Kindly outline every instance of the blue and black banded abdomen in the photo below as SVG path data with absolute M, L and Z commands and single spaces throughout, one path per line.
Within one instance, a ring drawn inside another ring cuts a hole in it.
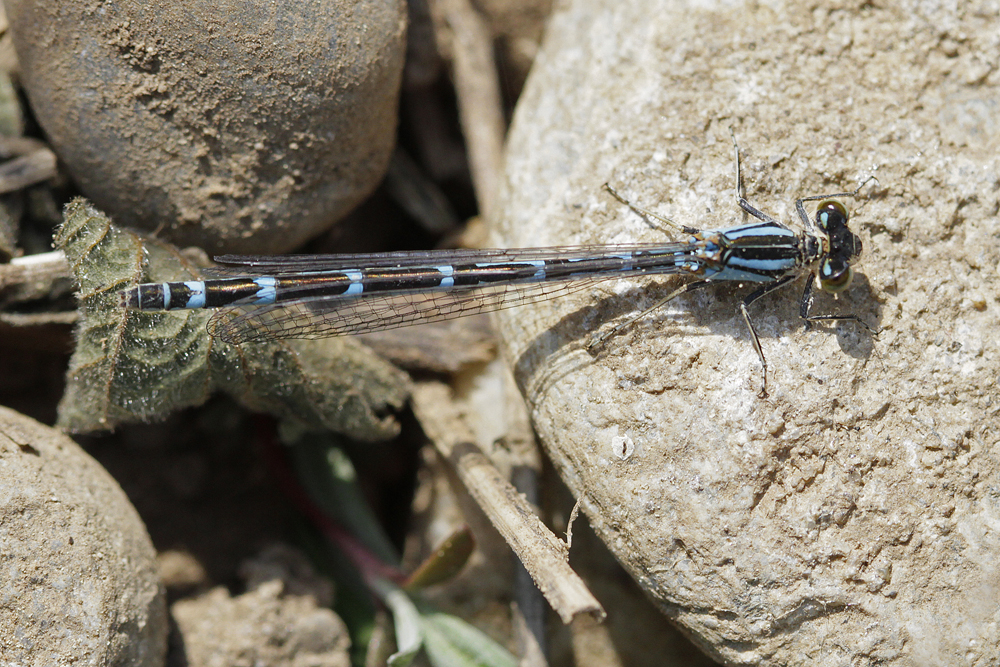
M 164 310 L 214 308 L 235 303 L 273 304 L 276 296 L 276 279 L 268 277 L 253 278 L 174 282 L 141 284 L 123 292 L 123 305 L 129 308 L 144 310 Z
M 518 261 L 498 260 L 485 256 L 483 261 L 333 270 L 306 270 L 299 274 L 249 276 L 196 281 L 141 284 L 123 292 L 123 306 L 141 310 L 168 310 L 223 307 L 231 305 L 262 306 L 302 300 L 345 300 L 373 297 L 377 295 L 437 291 L 472 291 L 505 284 L 512 285 L 607 277 L 658 271 L 670 272 L 679 269 L 672 250 L 647 251 L 626 251 L 601 255 L 580 252 L 577 257 L 549 256 Z

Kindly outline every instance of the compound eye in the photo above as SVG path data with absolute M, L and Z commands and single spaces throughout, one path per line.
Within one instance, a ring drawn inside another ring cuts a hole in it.
M 821 287 L 825 292 L 836 293 L 842 292 L 850 286 L 853 278 L 853 268 L 846 262 L 839 258 L 828 258 L 821 265 L 819 271 L 819 278 Z
M 816 225 L 825 232 L 829 232 L 833 227 L 843 227 L 847 225 L 848 215 L 846 208 L 839 200 L 823 200 L 819 205 L 816 212 Z

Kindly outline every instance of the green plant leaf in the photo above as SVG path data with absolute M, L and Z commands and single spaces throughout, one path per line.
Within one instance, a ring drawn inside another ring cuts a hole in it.
M 399 566 L 399 556 L 357 484 L 354 466 L 338 444 L 335 437 L 327 433 L 310 432 L 296 439 L 289 450 L 296 476 L 315 504 L 361 542 L 384 563 Z
M 518 661 L 511 653 L 481 631 L 459 618 L 445 613 L 423 610 L 421 616 L 424 647 L 433 666 L 438 667 L 516 667 Z
M 508 651 L 481 631 L 457 617 L 437 611 L 424 604 L 418 606 L 402 589 L 385 579 L 377 579 L 371 583 L 379 597 L 392 613 L 396 631 L 398 652 L 388 659 L 391 667 L 406 667 L 416 656 L 420 649 L 424 648 L 433 667 L 517 667 L 517 659 Z
M 388 664 L 392 667 L 406 667 L 412 662 L 423 646 L 423 626 L 421 616 L 416 606 L 406 593 L 394 584 L 383 579 L 371 582 L 383 602 L 392 614 L 396 635 L 397 652 L 389 657 Z

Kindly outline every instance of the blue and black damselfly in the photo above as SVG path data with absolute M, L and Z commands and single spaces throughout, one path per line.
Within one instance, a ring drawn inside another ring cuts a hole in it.
M 877 333 L 856 315 L 811 315 L 815 286 L 834 295 L 847 289 L 853 277 L 852 262 L 861 255 L 862 242 L 848 227 L 848 211 L 836 198 L 854 196 L 873 176 L 852 192 L 807 197 L 796 200 L 796 210 L 805 228 L 799 234 L 751 205 L 743 195 L 738 146 L 736 150 L 738 207 L 757 221 L 727 229 L 696 230 L 634 206 L 606 184 L 606 191 L 637 214 L 680 229 L 687 240 L 656 243 L 483 250 L 474 249 L 356 254 L 266 256 L 220 256 L 209 280 L 140 284 L 122 292 L 123 305 L 138 310 L 221 308 L 208 323 L 209 334 L 232 344 L 283 338 L 313 338 L 366 333 L 496 310 L 556 298 L 606 280 L 646 275 L 679 274 L 695 278 L 645 310 L 591 341 L 591 348 L 634 321 L 680 295 L 720 281 L 761 284 L 738 307 L 762 366 L 762 395 L 766 395 L 767 363 L 748 309 L 758 299 L 808 274 L 800 304 L 800 317 L 807 323 L 848 320 Z M 806 215 L 804 202 L 819 201 L 814 222 Z

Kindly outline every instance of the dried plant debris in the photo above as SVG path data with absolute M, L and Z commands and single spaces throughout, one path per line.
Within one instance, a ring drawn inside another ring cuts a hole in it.
M 392 363 L 411 372 L 427 372 L 443 374 L 456 373 L 476 364 L 486 364 L 496 357 L 496 338 L 491 326 L 488 313 L 439 322 L 432 322 L 410 327 L 373 332 L 359 337 L 364 344 Z
M 23 209 L 23 204 L 17 196 L 0 196 L 0 259 L 6 259 L 17 255 L 17 241 L 19 226 L 19 222 Z
M 391 438 L 399 429 L 391 413 L 400 408 L 408 396 L 408 376 L 349 338 L 250 343 L 237 347 L 209 337 L 204 326 L 211 312 L 194 310 L 153 313 L 125 310 L 118 291 L 144 281 L 164 281 L 200 278 L 198 266 L 172 246 L 115 228 L 106 216 L 80 198 L 67 206 L 64 221 L 53 241 L 65 253 L 78 282 L 81 317 L 77 332 L 77 347 L 70 364 L 66 392 L 59 406 L 59 426 L 75 432 L 110 429 L 122 422 L 160 420 L 176 409 L 201 404 L 216 390 L 225 391 L 250 409 L 266 412 L 307 429 L 329 429 L 355 438 L 370 441 Z
M 17 91 L 9 73 L 5 71 L 0 71 L 0 136 L 7 137 L 20 137 L 24 132 L 24 117 Z

